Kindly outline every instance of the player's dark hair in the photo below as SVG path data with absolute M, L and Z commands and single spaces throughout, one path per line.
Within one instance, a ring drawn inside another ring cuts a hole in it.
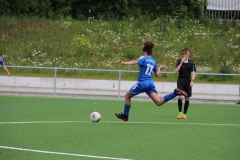
M 147 41 L 144 43 L 143 52 L 147 52 L 148 55 L 152 55 L 152 48 L 154 47 L 154 43 L 151 42 L 151 41 Z
M 183 48 L 182 51 L 182 53 L 189 52 L 190 52 L 190 49 L 188 48 Z

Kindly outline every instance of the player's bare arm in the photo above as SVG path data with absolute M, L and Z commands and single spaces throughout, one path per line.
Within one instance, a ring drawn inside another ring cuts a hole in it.
M 157 72 L 155 72 L 155 76 L 158 77 L 158 75 L 159 75 L 161 70 L 166 68 L 166 66 L 164 65 L 160 65 L 160 67 L 159 67 Z
M 178 67 L 175 68 L 175 73 L 178 73 L 182 65 L 186 58 L 184 56 L 181 60 L 180 65 L 179 63 Z
M 2 66 L 7 73 L 10 78 L 10 73 L 5 65 Z
M 123 65 L 134 65 L 138 64 L 136 60 L 131 60 L 133 61 L 123 62 L 125 61 L 120 61 L 120 64 Z
M 195 72 L 194 71 L 190 74 L 192 75 L 191 78 L 190 87 L 192 87 L 194 83 L 195 79 Z

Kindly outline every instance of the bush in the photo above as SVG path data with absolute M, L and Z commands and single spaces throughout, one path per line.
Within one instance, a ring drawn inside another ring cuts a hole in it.
M 150 0 L 146 1 L 140 0 L 114 0 L 116 1 L 108 0 L 101 1 L 97 0 L 43 0 L 5 0 L 0 0 L 0 15 L 15 16 L 21 17 L 24 16 L 34 16 L 55 19 L 61 18 L 61 16 L 67 17 L 71 17 L 75 19 L 81 20 L 85 20 L 91 17 L 105 20 L 110 18 L 121 20 L 125 17 L 133 17 L 138 18 L 146 14 L 149 18 L 154 19 L 164 15 L 177 16 L 181 18 L 200 18 L 202 13 L 201 12 L 201 1 L 185 0 Z

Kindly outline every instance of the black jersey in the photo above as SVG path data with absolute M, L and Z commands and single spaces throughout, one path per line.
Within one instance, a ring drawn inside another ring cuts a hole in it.
M 194 72 L 192 71 L 196 72 L 196 70 L 195 63 L 191 60 L 186 61 L 188 62 L 183 62 L 183 63 L 179 71 L 179 75 L 178 78 L 188 78 L 190 79 L 191 72 Z M 181 62 L 181 60 L 178 60 L 176 64 L 176 67 L 178 67 Z

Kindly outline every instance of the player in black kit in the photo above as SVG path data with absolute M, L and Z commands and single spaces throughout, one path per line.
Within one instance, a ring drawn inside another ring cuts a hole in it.
M 177 73 L 179 73 L 177 83 L 177 88 L 181 89 L 179 90 L 184 90 L 188 95 L 185 99 L 184 109 L 182 113 L 182 96 L 179 96 L 178 99 L 178 108 L 179 110 L 178 119 L 187 119 L 186 115 L 189 105 L 189 97 L 193 96 L 192 95 L 192 86 L 194 85 L 195 75 L 196 70 L 195 63 L 191 60 L 188 59 L 190 55 L 190 51 L 188 48 L 184 48 L 182 51 L 183 58 L 177 61 L 175 71 Z

